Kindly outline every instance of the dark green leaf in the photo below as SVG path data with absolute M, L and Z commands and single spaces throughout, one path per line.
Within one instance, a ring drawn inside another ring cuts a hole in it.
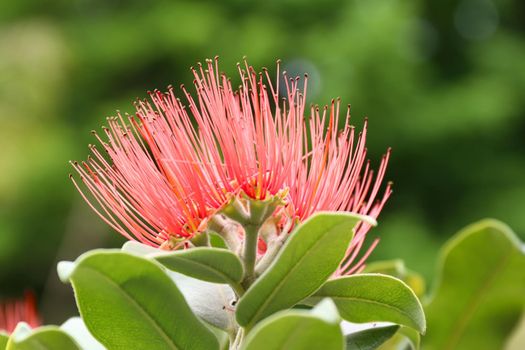
M 322 298 L 328 297 L 333 299 L 342 317 L 351 322 L 362 323 L 383 321 L 407 326 L 424 333 L 426 328 L 425 317 L 421 304 L 411 289 L 403 282 L 393 277 L 379 274 L 360 274 L 327 281 L 308 302 L 313 303 Z
M 169 269 L 198 279 L 214 283 L 222 283 L 235 284 L 241 281 L 243 274 L 243 267 L 241 262 L 237 256 L 229 250 L 216 248 L 199 247 L 185 250 L 154 254 L 153 258 Z
M 191 311 L 183 296 L 173 282 L 155 262 L 134 255 L 112 250 L 100 250 L 87 253 L 80 257 L 76 263 L 60 262 L 58 269 L 62 280 L 68 279 L 72 282 L 75 292 L 75 297 L 82 317 L 88 329 L 102 344 L 111 349 L 218 349 L 219 345 L 215 336 Z
M 525 257 L 523 246 L 508 226 L 495 220 L 485 220 L 467 227 L 445 245 L 441 255 L 438 280 L 431 300 L 426 307 L 429 326 L 429 331 L 424 340 L 425 349 L 501 349 L 512 329 L 518 322 L 525 305 Z
M 400 326 L 395 325 L 391 326 L 372 328 L 350 334 L 346 335 L 346 340 L 347 350 L 373 350 L 378 348 L 382 344 L 393 336 L 398 330 Z
M 347 213 L 318 213 L 307 220 L 294 230 L 272 265 L 267 269 L 240 300 L 237 307 L 236 316 L 238 323 L 242 326 L 250 328 L 257 322 L 275 312 L 291 307 L 316 291 L 333 273 L 340 263 L 353 236 L 352 228 L 364 217 Z

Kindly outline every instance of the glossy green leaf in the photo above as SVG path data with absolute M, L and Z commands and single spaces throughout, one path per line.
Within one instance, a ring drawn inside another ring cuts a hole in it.
M 508 226 L 496 220 L 483 220 L 464 229 L 448 242 L 442 251 L 437 281 L 432 298 L 426 307 L 429 327 L 429 331 L 423 340 L 424 349 L 501 349 L 513 328 L 518 322 L 525 305 L 525 255 L 522 244 Z
M 377 273 L 389 275 L 397 278 L 401 280 L 407 284 L 414 292 L 419 298 L 423 297 L 425 293 L 426 289 L 426 285 L 424 280 L 421 275 L 413 271 L 406 268 L 405 263 L 401 260 L 388 260 L 386 261 L 378 261 L 367 264 L 367 265 L 363 272 L 366 273 Z
M 243 274 L 243 266 L 237 255 L 227 249 L 223 249 L 203 247 L 198 247 L 185 250 L 176 251 L 156 254 L 151 256 L 156 260 L 169 269 L 207 282 L 235 284 L 241 281 Z
M 62 280 L 70 279 L 75 291 L 75 298 L 83 320 L 90 331 L 107 348 L 136 349 L 219 349 L 216 337 L 192 312 L 178 288 L 157 263 L 143 258 L 116 250 L 99 250 L 84 254 L 75 263 L 61 262 L 58 267 L 59 273 Z
M 279 312 L 267 318 L 258 324 L 248 335 L 245 340 L 245 345 L 241 348 L 245 350 L 316 350 L 320 349 L 327 350 L 344 350 L 344 338 L 339 323 L 340 319 L 337 313 L 337 310 L 331 300 L 325 300 L 310 311 L 298 310 L 289 310 Z
M 373 328 L 372 328 L 357 332 L 346 335 L 346 350 L 373 350 L 378 348 L 382 344 L 392 337 L 399 330 L 399 326 L 395 325 L 390 326 Z
M 7 344 L 6 350 L 58 350 L 80 350 L 80 348 L 76 342 L 67 334 L 59 328 L 55 326 L 45 326 L 33 330 L 26 323 L 20 322 L 11 335 Z
M 186 301 L 193 312 L 204 321 L 223 330 L 231 331 L 236 327 L 235 316 L 232 305 L 237 298 L 233 290 L 227 285 L 207 282 L 184 275 L 174 271 L 166 270 L 167 274 L 175 283 L 184 296 Z M 149 258 L 154 255 L 159 253 L 159 250 L 130 240 L 123 245 L 122 250 L 128 253 Z
M 260 277 L 240 300 L 237 306 L 236 319 L 241 326 L 250 328 L 257 322 L 275 312 L 291 307 L 316 291 L 333 273 L 340 263 L 353 236 L 352 228 L 361 220 L 367 219 L 361 216 L 347 213 L 318 213 L 299 225 L 292 233 L 273 263 Z
M 361 323 L 383 321 L 407 326 L 424 333 L 426 328 L 425 317 L 422 306 L 415 294 L 404 282 L 391 276 L 378 274 L 360 274 L 331 280 L 325 283 L 307 302 L 314 303 L 323 298 L 328 297 L 333 299 L 342 317 L 351 322 Z

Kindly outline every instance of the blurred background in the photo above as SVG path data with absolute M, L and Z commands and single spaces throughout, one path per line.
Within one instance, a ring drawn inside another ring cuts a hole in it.
M 487 216 L 503 220 L 525 239 L 525 2 L 520 0 L 464 0 L 428 1 L 374 0 L 350 1 L 334 0 L 196 1 L 20 0 L 0 1 L 0 297 L 20 295 L 28 288 L 36 290 L 46 322 L 58 323 L 75 313 L 71 288 L 57 281 L 56 260 L 73 259 L 90 248 L 119 246 L 124 239 L 108 229 L 84 203 L 68 179 L 70 159 L 82 160 L 88 156 L 88 144 L 96 142 L 89 130 L 98 130 L 117 109 L 133 113 L 132 100 L 146 96 L 146 90 L 192 82 L 189 66 L 219 54 L 223 71 L 235 75 L 235 64 L 245 55 L 258 70 L 264 65 L 274 70 L 276 58 L 282 59 L 284 68 L 291 74 L 310 73 L 309 101 L 324 105 L 340 95 L 344 104 L 352 103 L 353 124 L 361 126 L 366 115 L 370 118 L 368 147 L 375 167 L 389 145 L 394 153 L 386 177 L 394 182 L 394 192 L 371 236 L 382 239 L 371 260 L 401 258 L 412 268 L 431 280 L 439 245 L 463 226 Z

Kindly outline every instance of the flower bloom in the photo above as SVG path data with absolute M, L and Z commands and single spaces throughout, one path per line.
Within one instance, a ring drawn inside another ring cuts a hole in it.
M 338 132 L 340 101 L 332 101 L 331 105 L 322 109 L 316 106 L 306 109 L 307 76 L 301 92 L 299 78 L 289 79 L 284 72 L 284 86 L 279 86 L 279 64 L 277 68 L 277 83 L 273 84 L 267 70 L 259 74 L 245 62 L 244 67 L 239 64 L 240 86 L 236 91 L 227 76 L 218 73 L 218 64 L 216 59 L 192 69 L 197 93 L 195 98 L 182 86 L 185 103 L 176 97 L 172 86 L 166 93 L 150 92 L 150 101 L 136 101 L 136 115 L 109 118 L 109 128 L 104 129 L 108 141 L 97 138 L 109 156 L 110 161 L 95 146 L 91 146 L 93 157 L 81 164 L 72 163 L 94 198 L 88 199 L 79 185 L 75 184 L 87 201 L 106 222 L 126 237 L 153 246 L 159 246 L 169 241 L 189 238 L 205 228 L 207 220 L 234 196 L 242 192 L 253 200 L 261 200 L 285 192 L 286 213 L 301 221 L 317 211 L 351 211 L 376 218 L 391 192 L 389 184 L 380 199 L 376 201 L 389 157 L 389 151 L 383 158 L 376 175 L 371 169 L 366 157 L 366 124 L 358 136 L 349 122 L 350 116 L 348 107 L 342 130 Z M 363 264 L 353 264 L 370 226 L 361 222 L 338 274 L 352 273 Z M 374 248 L 375 241 L 363 258 Z
M 0 303 L 0 332 L 4 331 L 10 334 L 19 322 L 27 322 L 32 328 L 40 326 L 40 319 L 37 312 L 35 298 L 32 292 L 26 292 L 23 299 L 7 301 Z

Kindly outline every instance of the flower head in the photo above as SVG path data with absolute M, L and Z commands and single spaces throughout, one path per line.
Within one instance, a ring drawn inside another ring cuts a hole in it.
M 380 200 L 376 201 L 390 153 L 384 156 L 375 177 L 366 158 L 366 124 L 358 136 L 349 122 L 350 114 L 348 108 L 342 130 L 338 132 L 340 101 L 333 101 L 329 107 L 306 107 L 306 93 L 308 78 L 304 76 L 304 88 L 302 92 L 299 78 L 290 78 L 284 73 L 284 86 L 274 85 L 267 70 L 258 73 L 246 63 L 238 66 L 240 86 L 235 90 L 230 80 L 218 71 L 217 58 L 192 69 L 197 93 L 194 98 L 183 85 L 184 102 L 177 98 L 171 86 L 166 93 L 150 92 L 150 101 L 137 101 L 135 116 L 109 118 L 109 128 L 104 129 L 107 140 L 97 137 L 110 158 L 91 145 L 93 157 L 81 164 L 72 164 L 93 196 L 92 206 L 103 219 L 124 236 L 155 246 L 188 238 L 205 228 L 208 219 L 240 193 L 252 200 L 263 200 L 276 195 L 283 196 L 284 213 L 293 219 L 303 220 L 318 210 L 352 211 L 376 218 L 391 192 L 389 185 Z M 350 267 L 362 245 L 369 226 L 361 223 L 340 272 L 356 271 Z
M 30 292 L 26 292 L 23 299 L 15 300 L 8 300 L 0 303 L 0 331 L 4 331 L 10 334 L 19 322 L 25 322 L 32 327 L 38 327 L 40 324 L 40 319 L 36 309 L 36 304 L 34 294 Z

